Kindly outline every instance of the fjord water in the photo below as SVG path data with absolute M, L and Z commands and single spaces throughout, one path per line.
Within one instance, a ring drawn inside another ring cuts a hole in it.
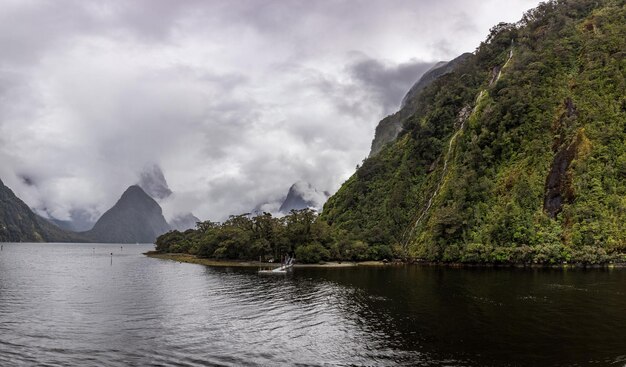
M 294 365 L 428 365 L 437 366 L 612 365 L 623 366 L 626 362 L 626 271 L 621 269 L 587 270 L 525 269 L 461 269 L 413 266 L 363 267 L 348 269 L 298 268 L 288 276 L 260 277 L 255 269 L 213 268 L 145 257 L 141 253 L 153 248 L 148 245 L 61 244 L 4 244 L 0 256 L 0 365 Z

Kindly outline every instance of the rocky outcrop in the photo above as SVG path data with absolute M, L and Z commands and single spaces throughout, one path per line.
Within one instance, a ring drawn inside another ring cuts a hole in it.
M 546 179 L 544 201 L 544 211 L 552 218 L 556 217 L 561 211 L 564 204 L 572 202 L 574 198 L 571 175 L 569 169 L 572 162 L 575 159 L 580 147 L 586 144 L 587 139 L 583 129 L 579 130 L 575 138 L 567 145 L 566 136 L 570 127 L 574 125 L 577 117 L 577 113 L 576 108 L 571 98 L 567 98 L 563 104 L 563 111 L 552 127 L 555 137 L 552 147 L 554 154 L 554 158 L 550 170 Z

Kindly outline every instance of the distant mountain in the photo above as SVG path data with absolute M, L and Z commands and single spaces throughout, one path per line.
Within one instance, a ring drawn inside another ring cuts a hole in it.
M 162 210 L 158 203 L 153 199 L 138 185 L 133 185 L 126 190 L 118 201 L 111 209 L 104 213 L 91 230 L 84 232 L 84 235 L 98 242 L 113 243 L 153 243 L 158 236 L 170 230 L 170 228 L 162 214 Z
M 291 186 L 287 195 L 279 209 L 279 212 L 284 213 L 288 213 L 292 210 L 298 210 L 308 208 L 313 208 L 317 210 L 321 209 L 328 197 L 328 193 L 319 191 L 308 182 L 298 181 Z
M 403 122 L 409 117 L 414 114 L 418 107 L 418 98 L 422 91 L 436 80 L 441 77 L 454 71 L 459 65 L 470 57 L 471 53 L 465 53 L 449 62 L 440 62 L 436 64 L 423 75 L 410 89 L 404 97 L 399 111 L 381 120 L 376 129 L 369 156 L 371 157 L 377 154 L 388 144 L 396 140 L 397 137 L 403 128 Z
M 147 194 L 156 200 L 162 200 L 172 195 L 172 192 L 168 185 L 164 175 L 159 165 L 155 164 L 146 167 L 141 173 L 138 184 Z
M 0 242 L 88 242 L 86 239 L 74 233 L 68 232 L 61 229 L 36 214 L 6 186 L 0 181 Z
M 92 217 L 92 216 L 87 210 L 81 209 L 72 209 L 70 212 L 70 218 L 67 220 L 61 220 L 51 217 L 49 221 L 57 226 L 62 229 L 75 232 L 81 232 L 89 230 L 94 226 L 95 222 Z
M 185 213 L 187 214 L 176 215 L 169 223 L 169 225 L 172 229 L 180 231 L 185 231 L 189 229 L 196 229 L 196 223 L 201 221 L 195 216 L 191 213 Z

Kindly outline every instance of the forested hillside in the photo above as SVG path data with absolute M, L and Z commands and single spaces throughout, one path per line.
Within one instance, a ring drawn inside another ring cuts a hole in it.
M 63 230 L 36 214 L 21 200 L 0 180 L 0 242 L 86 242 L 90 241 L 75 233 Z
M 562 0 L 545 3 L 527 13 L 518 24 L 498 24 L 476 51 L 452 72 L 441 76 L 418 94 L 415 112 L 404 121 L 403 129 L 396 141 L 365 161 L 357 171 L 325 205 L 322 217 L 336 231 L 344 231 L 354 238 L 372 245 L 390 246 L 410 257 L 435 261 L 489 262 L 533 262 L 550 263 L 568 261 L 591 263 L 619 259 L 626 250 L 626 28 L 626 9 L 623 1 Z
M 518 24 L 499 23 L 475 52 L 456 59 L 451 67 L 409 92 L 400 111 L 380 124 L 402 125 L 401 132 L 378 140 L 375 151 L 327 202 L 320 217 L 308 212 L 293 212 L 285 218 L 272 218 L 270 214 L 234 216 L 224 223 L 200 222 L 196 230 L 170 232 L 156 240 L 160 252 L 185 252 L 205 257 L 245 259 L 266 258 L 295 253 L 300 261 L 388 259 L 392 257 L 440 262 L 551 264 L 569 262 L 588 264 L 626 261 L 626 124 L 626 9 L 623 1 L 560 0 L 544 3 L 525 14 Z

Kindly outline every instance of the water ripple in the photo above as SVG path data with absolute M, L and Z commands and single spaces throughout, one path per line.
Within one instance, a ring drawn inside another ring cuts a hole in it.
M 0 256 L 0 365 L 108 366 L 149 365 L 177 366 L 346 365 L 468 366 L 475 365 L 583 365 L 592 360 L 612 364 L 623 362 L 624 331 L 614 326 L 626 324 L 623 273 L 588 273 L 580 278 L 576 272 L 519 273 L 448 270 L 411 267 L 383 269 L 298 269 L 287 277 L 259 277 L 253 269 L 223 269 L 151 259 L 140 255 L 150 246 L 125 246 L 122 254 L 118 245 L 5 244 Z M 523 358 L 512 363 L 511 354 Z M 595 297 L 586 301 L 585 294 Z

